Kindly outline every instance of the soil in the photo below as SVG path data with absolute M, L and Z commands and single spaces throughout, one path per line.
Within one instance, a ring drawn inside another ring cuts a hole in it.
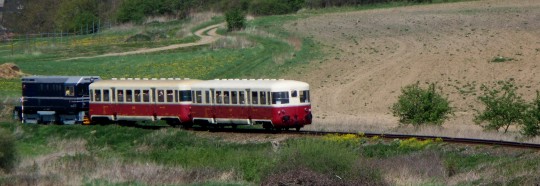
M 9 79 L 16 78 L 20 77 L 24 75 L 24 73 L 22 73 L 19 67 L 13 63 L 3 63 L 5 64 L 0 64 L 0 78 L 3 79 Z
M 538 63 L 540 58 L 540 0 L 523 0 L 518 3 L 513 0 L 487 0 L 456 3 L 410 6 L 406 7 L 327 14 L 290 22 L 285 27 L 303 37 L 312 37 L 323 49 L 324 57 L 312 62 L 311 69 L 293 74 L 286 78 L 305 81 L 311 84 L 314 117 L 314 124 L 306 128 L 313 129 L 359 130 L 365 132 L 410 130 L 399 126 L 398 119 L 391 114 L 390 106 L 396 102 L 402 87 L 416 83 L 435 83 L 442 88 L 442 93 L 449 98 L 456 112 L 442 127 L 453 136 L 475 137 L 482 129 L 473 123 L 474 109 L 482 109 L 476 98 L 481 93 L 479 87 L 483 84 L 492 84 L 497 81 L 513 79 L 517 85 L 522 86 L 519 91 L 527 101 L 535 97 L 535 90 L 540 90 L 540 68 Z M 497 57 L 512 58 L 510 62 L 490 62 Z

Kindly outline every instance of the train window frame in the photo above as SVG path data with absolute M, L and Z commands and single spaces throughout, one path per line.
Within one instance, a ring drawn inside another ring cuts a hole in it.
M 309 103 L 310 101 L 310 99 L 309 90 L 304 90 L 300 92 L 300 103 Z
M 202 92 L 201 90 L 197 90 L 196 92 L 195 90 L 195 102 L 200 104 L 201 102 L 202 104 Z
M 93 102 L 94 100 L 94 89 L 90 89 L 90 102 Z
M 238 91 L 239 104 L 246 104 L 245 91 Z
M 142 90 L 142 97 L 141 101 L 145 103 L 151 102 L 150 90 L 146 89 Z
M 134 89 L 134 102 L 138 103 L 142 102 L 141 96 L 141 92 L 142 93 L 140 89 L 136 89 L 135 91 Z
M 125 92 L 125 102 L 133 102 L 133 90 L 129 89 L 126 89 Z
M 222 91 L 215 91 L 216 103 L 217 104 L 222 104 L 223 97 L 222 95 Z
M 167 104 L 168 103 L 173 103 L 174 101 L 174 91 L 172 90 L 165 90 L 165 95 Z
M 211 95 L 210 97 L 210 91 L 206 90 L 205 93 L 204 97 L 205 95 L 205 102 L 206 104 L 210 104 L 211 103 L 210 100 Z
M 231 104 L 235 105 L 238 104 L 238 91 L 231 91 L 230 94 L 231 100 Z
M 107 89 L 103 89 L 102 92 L 102 101 L 105 102 L 109 102 L 110 100 L 110 91 Z
M 271 98 L 272 96 L 271 103 L 274 104 L 289 104 L 290 102 L 289 92 L 287 91 L 280 91 L 276 92 L 271 92 Z
M 259 98 L 260 96 L 260 105 L 267 105 L 267 97 L 268 95 L 266 91 L 260 91 Z
M 124 91 L 123 89 L 119 89 L 115 92 L 118 92 L 116 93 L 117 97 L 116 95 L 117 99 L 117 102 L 121 103 L 124 102 L 124 94 L 125 96 Z
M 298 95 L 298 91 L 296 90 L 292 90 L 291 92 L 291 96 L 292 98 L 296 98 Z
M 72 85 L 68 85 L 70 86 L 65 86 L 65 96 L 75 96 L 75 87 Z M 48 86 L 47 87 L 48 89 Z
M 231 104 L 231 100 L 230 98 L 231 96 L 230 91 L 223 91 L 223 104 Z
M 94 100 L 97 102 L 101 102 L 102 98 L 101 100 L 101 89 L 97 89 L 96 91 L 95 89 L 94 97 L 95 95 Z
M 165 101 L 165 91 L 161 89 L 158 89 L 156 94 L 157 98 L 158 99 L 156 99 L 158 103 L 164 103 Z
M 259 96 L 258 91 L 252 91 L 251 94 L 252 101 L 252 105 L 258 105 L 259 103 Z
M 186 90 L 182 90 L 178 91 L 179 102 L 191 102 L 193 100 L 192 95 L 192 91 Z

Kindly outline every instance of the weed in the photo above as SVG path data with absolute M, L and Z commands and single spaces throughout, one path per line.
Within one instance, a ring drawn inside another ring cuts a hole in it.
M 501 56 L 497 56 L 493 58 L 490 62 L 499 63 L 503 62 L 512 61 L 515 59 L 513 58 L 505 57 Z

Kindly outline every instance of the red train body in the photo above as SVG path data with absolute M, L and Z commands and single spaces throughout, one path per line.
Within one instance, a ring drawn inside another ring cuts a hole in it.
M 303 82 L 288 80 L 242 80 L 236 79 L 203 81 L 199 80 L 179 79 L 122 79 L 120 80 L 104 80 L 90 84 L 90 99 L 89 116 L 93 122 L 107 121 L 130 122 L 144 120 L 163 120 L 172 125 L 182 124 L 189 126 L 193 124 L 204 126 L 229 126 L 262 124 L 264 128 L 294 128 L 298 129 L 312 122 L 311 106 L 309 98 L 309 85 Z

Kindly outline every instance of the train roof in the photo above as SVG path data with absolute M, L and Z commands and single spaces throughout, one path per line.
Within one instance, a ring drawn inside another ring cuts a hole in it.
M 164 79 L 166 78 L 156 79 L 157 78 L 150 79 L 130 78 L 126 79 L 124 78 L 118 79 L 114 78 L 110 80 L 104 80 L 91 84 L 90 87 L 91 89 L 100 88 L 109 88 L 113 87 L 122 88 L 189 88 L 193 84 L 201 81 L 202 80 L 190 79 L 170 78 Z
M 192 85 L 192 89 L 208 89 L 212 88 L 221 89 L 261 89 L 275 91 L 303 90 L 309 90 L 309 84 L 304 82 L 292 80 L 274 79 L 217 79 L 205 81 Z
M 92 82 L 101 80 L 102 79 L 98 76 L 29 76 L 21 78 L 22 83 L 62 83 L 71 84 L 88 83 L 92 83 Z

